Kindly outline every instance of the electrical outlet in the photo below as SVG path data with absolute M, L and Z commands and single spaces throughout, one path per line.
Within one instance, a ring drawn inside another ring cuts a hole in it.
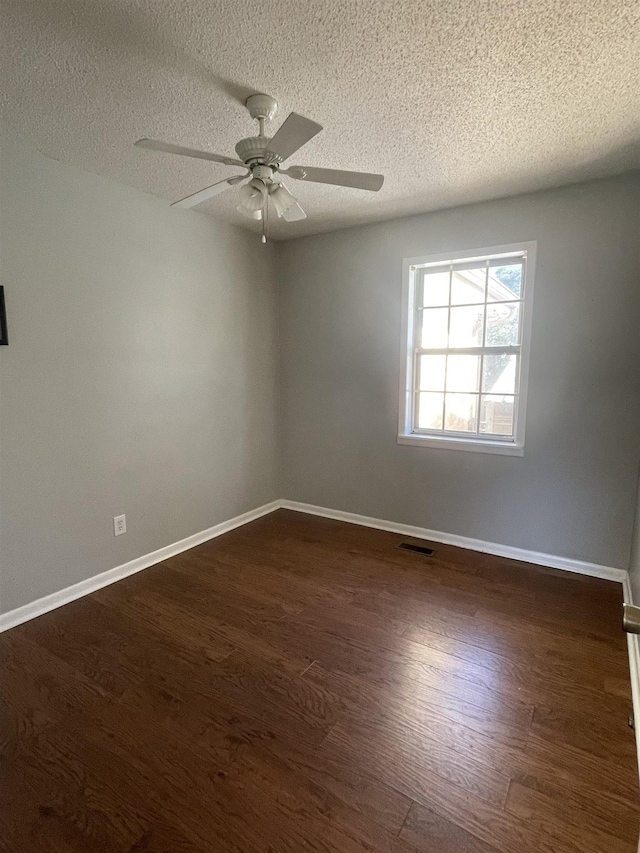
M 117 516 L 113 518 L 114 533 L 115 537 L 126 533 L 126 515 L 122 514 L 124 515 Z

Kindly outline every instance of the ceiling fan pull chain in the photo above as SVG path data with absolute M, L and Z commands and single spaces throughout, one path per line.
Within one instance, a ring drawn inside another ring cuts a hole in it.
M 269 202 L 268 192 L 265 197 L 263 212 L 263 226 L 262 243 L 266 244 L 267 242 L 268 218 Z

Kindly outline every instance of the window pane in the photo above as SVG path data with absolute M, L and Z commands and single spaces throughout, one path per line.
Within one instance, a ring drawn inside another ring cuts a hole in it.
M 522 277 L 523 267 L 522 263 L 513 263 L 500 266 L 490 266 L 489 273 L 488 292 L 487 301 L 506 301 L 521 297 L 522 293 Z
M 482 391 L 497 394 L 514 394 L 516 390 L 517 364 L 517 355 L 513 354 L 502 353 L 494 355 L 485 355 L 483 365 Z
M 442 429 L 443 419 L 443 399 L 444 395 L 441 393 L 424 392 L 419 394 L 417 418 L 417 427 L 420 429 Z
M 473 355 L 448 355 L 446 379 L 446 390 L 458 392 L 479 392 L 480 357 Z
M 487 435 L 513 436 L 513 430 L 515 406 L 515 397 L 500 395 L 483 396 L 481 400 L 480 427 L 480 434 Z
M 446 306 L 449 302 L 449 282 L 450 274 L 448 270 L 430 273 L 425 272 L 423 276 L 423 283 L 422 304 L 425 306 Z
M 423 391 L 444 391 L 445 379 L 446 355 L 421 355 L 419 359 L 420 360 L 419 373 L 420 381 L 419 388 Z
M 466 304 L 483 303 L 485 298 L 485 290 L 487 271 L 486 264 L 481 267 L 461 270 L 455 270 L 452 275 L 451 296 L 451 304 Z
M 487 308 L 486 325 L 486 346 L 493 346 L 498 345 L 503 346 L 518 345 L 520 336 L 519 332 L 520 308 L 520 303 L 504 303 L 502 304 L 489 304 Z
M 451 308 L 449 347 L 469 347 L 482 345 L 484 306 L 469 306 Z
M 447 346 L 448 308 L 428 308 L 420 312 L 422 315 L 422 348 L 442 348 Z
M 447 393 L 445 403 L 445 429 L 466 432 L 471 432 L 475 433 L 477 430 L 477 421 L 478 399 L 477 395 L 469 394 L 455 394 Z

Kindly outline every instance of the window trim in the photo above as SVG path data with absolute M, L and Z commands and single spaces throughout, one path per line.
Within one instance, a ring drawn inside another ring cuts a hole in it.
M 499 454 L 513 456 L 524 456 L 524 446 L 530 353 L 537 240 L 511 244 L 415 257 L 403 259 L 401 355 L 399 401 L 398 444 Z M 415 316 L 415 290 L 418 278 L 414 273 L 418 267 L 491 259 L 516 255 L 524 255 L 524 290 L 519 367 L 519 386 L 516 416 L 516 430 L 513 440 L 493 438 L 489 439 L 448 434 L 440 435 L 411 432 L 412 427 Z

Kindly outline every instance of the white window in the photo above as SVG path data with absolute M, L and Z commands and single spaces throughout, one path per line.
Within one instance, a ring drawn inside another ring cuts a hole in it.
M 518 455 L 523 455 L 527 382 L 536 242 L 409 259 L 405 260 L 403 272 L 403 336 L 399 427 L 399 443 Z

